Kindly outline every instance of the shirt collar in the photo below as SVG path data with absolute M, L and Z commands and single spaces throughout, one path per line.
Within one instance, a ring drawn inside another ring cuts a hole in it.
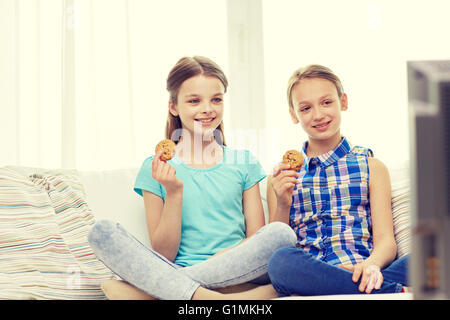
M 304 158 L 305 168 L 307 171 L 312 161 L 312 162 L 323 167 L 329 166 L 344 156 L 349 153 L 352 147 L 348 140 L 344 136 L 338 145 L 334 149 L 316 157 L 309 158 L 306 154 L 306 150 L 308 145 L 308 141 L 304 142 L 301 152 Z

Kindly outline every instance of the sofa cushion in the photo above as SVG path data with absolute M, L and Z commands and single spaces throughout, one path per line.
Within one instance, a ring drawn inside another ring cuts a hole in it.
M 402 257 L 410 252 L 411 234 L 411 223 L 410 200 L 410 186 L 409 179 L 405 179 L 392 183 L 392 209 L 394 229 L 394 233 L 397 245 L 397 257 Z
M 35 173 L 29 176 L 22 170 L 16 170 L 12 167 L 0 168 L 0 298 L 7 299 L 106 299 L 99 285 L 104 281 L 117 278 L 96 258 L 87 241 L 87 234 L 94 221 L 92 213 L 85 200 L 83 188 L 74 174 L 51 171 L 29 170 Z
M 134 192 L 133 188 L 138 171 L 138 169 L 117 169 L 115 170 L 91 171 L 80 171 L 78 174 L 86 192 L 86 199 L 94 214 L 96 220 L 107 219 L 121 224 L 130 233 L 146 246 L 150 246 L 149 236 L 146 221 L 145 210 L 143 198 Z
M 389 168 L 391 183 L 392 209 L 394 229 L 394 233 L 397 245 L 397 257 L 399 258 L 411 252 L 411 217 L 410 194 L 410 171 L 409 162 L 405 161 Z

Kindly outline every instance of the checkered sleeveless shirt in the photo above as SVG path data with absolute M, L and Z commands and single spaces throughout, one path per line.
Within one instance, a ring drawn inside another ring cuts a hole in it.
M 335 149 L 317 157 L 307 158 L 306 153 L 307 141 L 304 145 L 302 151 L 305 161 L 298 178 L 300 183 L 296 185 L 293 195 L 293 203 L 290 210 L 290 225 L 296 233 L 298 239 L 297 246 L 308 252 L 317 258 L 333 265 L 358 263 L 369 257 L 373 247 L 369 199 L 369 176 L 368 157 L 372 157 L 374 153 L 369 149 L 351 145 L 344 137 Z

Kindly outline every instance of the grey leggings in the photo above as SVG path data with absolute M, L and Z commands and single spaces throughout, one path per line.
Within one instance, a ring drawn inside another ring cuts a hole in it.
M 219 255 L 192 266 L 182 267 L 171 262 L 161 255 L 141 243 L 124 229 L 120 224 L 105 220 L 100 220 L 91 229 L 88 237 L 89 243 L 98 258 L 115 273 L 124 280 L 156 298 L 168 300 L 186 300 L 191 298 L 197 288 L 201 286 L 212 289 L 226 287 L 251 281 L 267 275 L 267 264 L 273 252 L 282 247 L 295 245 L 297 238 L 294 232 L 289 225 L 279 222 L 274 222 L 264 226 L 245 242 Z

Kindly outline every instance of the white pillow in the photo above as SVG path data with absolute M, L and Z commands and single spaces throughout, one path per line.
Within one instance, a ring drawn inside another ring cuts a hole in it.
M 79 171 L 79 177 L 86 191 L 86 198 L 96 220 L 105 219 L 120 223 L 126 230 L 144 244 L 150 247 L 150 242 L 146 222 L 145 210 L 143 198 L 134 192 L 133 188 L 138 171 L 138 169 L 119 169 L 115 170 L 95 171 Z

